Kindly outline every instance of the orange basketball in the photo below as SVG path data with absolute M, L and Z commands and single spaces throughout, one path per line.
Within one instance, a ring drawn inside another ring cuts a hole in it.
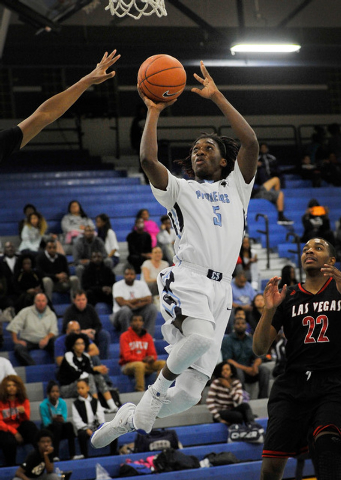
M 186 72 L 182 64 L 175 58 L 169 55 L 163 54 L 159 54 L 150 57 L 143 62 L 138 71 L 138 85 L 142 92 L 150 99 L 156 102 L 168 102 L 178 97 L 184 90 L 186 83 Z

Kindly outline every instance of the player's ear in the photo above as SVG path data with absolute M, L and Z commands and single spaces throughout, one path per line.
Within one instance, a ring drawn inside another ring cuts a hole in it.
M 220 162 L 220 166 L 224 167 L 227 166 L 227 160 L 224 158 L 222 158 Z
M 336 258 L 334 257 L 330 257 L 328 263 L 333 266 L 336 262 Z

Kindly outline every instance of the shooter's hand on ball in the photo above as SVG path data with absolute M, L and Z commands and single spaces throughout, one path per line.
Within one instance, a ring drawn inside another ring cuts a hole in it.
M 143 101 L 147 107 L 148 109 L 153 108 L 159 112 L 163 111 L 166 107 L 173 105 L 177 100 L 177 99 L 167 102 L 155 102 L 144 95 L 138 85 L 137 84 L 137 89 L 140 96 Z

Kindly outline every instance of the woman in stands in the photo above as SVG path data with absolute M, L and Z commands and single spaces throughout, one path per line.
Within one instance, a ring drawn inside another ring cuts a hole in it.
M 262 293 L 258 293 L 253 299 L 251 303 L 252 309 L 248 317 L 248 322 L 251 328 L 252 335 L 261 317 L 264 306 L 264 298 Z
M 152 247 L 155 247 L 157 244 L 157 235 L 159 232 L 159 228 L 156 222 L 152 220 L 150 220 L 150 215 L 148 209 L 140 209 L 136 215 L 136 219 L 141 218 L 144 220 L 144 230 L 151 235 L 152 241 Z
M 244 423 L 247 425 L 254 421 L 254 417 L 250 405 L 243 401 L 243 395 L 242 384 L 237 378 L 236 368 L 226 361 L 218 364 L 213 374 L 215 378 L 211 384 L 208 393 L 206 404 L 208 409 L 212 415 L 215 422 L 223 423 L 227 425 Z
M 141 270 L 143 275 L 143 279 L 147 284 L 153 296 L 158 295 L 157 278 L 158 275 L 161 271 L 169 266 L 168 262 L 162 260 L 163 254 L 161 247 L 153 247 L 151 255 L 151 259 L 145 260 L 141 267 Z
M 21 444 L 29 443 L 33 444 L 33 440 L 38 432 L 37 426 L 30 419 L 30 403 L 27 397 L 26 389 L 24 384 L 20 377 L 16 375 L 9 375 L 3 379 L 0 385 L 0 447 L 3 451 L 7 465 L 12 466 L 16 464 L 16 458 L 17 446 Z
M 74 240 L 81 235 L 82 235 L 86 226 L 90 226 L 95 230 L 95 226 L 92 220 L 87 216 L 80 203 L 76 200 L 72 200 L 68 206 L 68 212 L 62 219 L 61 225 L 63 232 L 65 235 L 65 244 L 72 244 Z
M 278 286 L 279 289 L 283 288 L 284 285 L 291 286 L 292 286 L 298 283 L 298 282 L 295 277 L 295 270 L 293 266 L 291 265 L 286 265 L 282 268 L 281 275 L 281 279 Z
M 110 220 L 107 214 L 102 213 L 96 216 L 96 225 L 98 233 L 98 237 L 102 239 L 105 245 L 105 248 L 108 254 L 108 257 L 112 258 L 114 268 L 119 262 L 119 246 L 117 240 L 116 234 L 112 228 Z
M 246 275 L 247 280 L 252 284 L 252 286 L 256 291 L 260 289 L 260 275 L 257 263 L 258 261 L 257 254 L 254 254 L 252 251 L 249 237 L 245 236 L 243 239 L 241 248 L 239 256 L 240 256 L 242 263 L 242 267 Z
M 104 413 L 114 413 L 118 410 L 114 402 L 107 384 L 101 373 L 103 365 L 93 366 L 91 358 L 86 352 L 89 346 L 89 339 L 87 335 L 82 333 L 71 333 L 66 336 L 65 343 L 66 351 L 59 369 L 57 376 L 60 386 L 60 391 L 63 398 L 77 397 L 77 380 L 81 378 L 87 378 L 89 382 L 90 391 L 94 398 L 98 398 L 98 391 L 101 392 L 108 406 Z

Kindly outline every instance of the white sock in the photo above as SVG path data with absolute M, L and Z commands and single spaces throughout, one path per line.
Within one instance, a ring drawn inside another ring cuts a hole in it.
M 158 376 L 158 377 L 152 387 L 158 392 L 161 394 L 166 394 L 168 389 L 174 381 L 175 380 L 167 380 L 163 375 L 162 371 L 161 371 Z
M 111 410 L 117 410 L 117 407 L 113 400 L 114 399 L 108 399 L 110 400 L 106 400 L 106 402 L 108 406 L 110 409 Z

